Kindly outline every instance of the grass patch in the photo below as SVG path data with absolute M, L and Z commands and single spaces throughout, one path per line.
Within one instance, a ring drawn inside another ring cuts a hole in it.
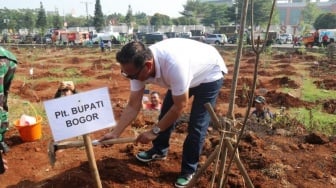
M 61 70 L 59 68 L 53 69 L 50 70 L 51 73 L 58 73 L 62 71 L 64 75 L 65 74 L 67 76 L 71 77 L 72 76 L 77 76 L 81 74 L 81 72 L 77 69 L 79 68 L 76 68 L 72 67 L 74 68 L 69 68 Z
M 20 80 L 24 82 L 25 83 L 29 84 L 36 85 L 36 83 L 41 82 L 51 82 L 65 80 L 71 80 L 75 82 L 76 84 L 80 83 L 84 83 L 90 81 L 90 77 L 83 77 L 82 75 L 78 74 L 74 75 L 70 75 L 64 76 L 61 78 L 56 77 L 52 77 L 34 78 L 33 79 L 28 76 L 24 76 L 16 75 L 14 78 L 14 80 Z
M 291 109 L 289 114 L 293 114 L 296 118 L 299 121 L 304 125 L 308 131 L 318 131 L 324 133 L 328 135 L 336 135 L 336 126 L 335 121 L 336 123 L 336 117 L 335 115 L 322 112 L 322 106 L 316 106 L 318 107 L 311 109 L 301 108 Z
M 295 90 L 294 89 L 286 87 L 285 88 L 281 88 L 281 91 L 285 93 L 291 93 Z
M 336 96 L 336 92 L 334 91 L 326 90 L 322 89 L 318 89 L 315 84 L 314 84 L 312 79 L 304 79 L 303 83 L 302 92 L 302 99 L 305 101 L 314 102 L 317 100 L 326 99 L 330 99 L 335 97 Z

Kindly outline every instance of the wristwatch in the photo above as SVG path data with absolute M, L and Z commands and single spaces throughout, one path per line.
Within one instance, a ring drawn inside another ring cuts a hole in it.
M 152 133 L 156 135 L 158 135 L 160 132 L 161 131 L 160 126 L 159 128 L 156 124 L 152 129 Z

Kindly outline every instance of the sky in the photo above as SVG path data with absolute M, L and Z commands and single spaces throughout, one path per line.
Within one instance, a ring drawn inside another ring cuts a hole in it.
M 131 5 L 132 10 L 134 14 L 139 12 L 143 12 L 149 15 L 153 15 L 156 13 L 164 14 L 169 16 L 175 18 L 182 16 L 178 13 L 183 11 L 183 5 L 185 5 L 188 0 L 100 0 L 102 8 L 103 14 L 106 15 L 114 13 L 121 13 L 122 15 L 126 15 L 129 5 Z M 88 14 L 92 16 L 94 15 L 94 8 L 96 0 L 0 0 L 0 7 L 1 9 L 5 7 L 8 9 L 19 9 L 23 8 L 34 9 L 40 7 L 40 2 L 42 2 L 43 6 L 46 11 L 53 11 L 57 8 L 60 15 L 67 14 L 72 14 L 75 16 L 86 16 L 86 3 L 88 7 Z

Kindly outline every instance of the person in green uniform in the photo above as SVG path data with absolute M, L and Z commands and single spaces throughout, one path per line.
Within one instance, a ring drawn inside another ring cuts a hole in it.
M 8 107 L 7 100 L 10 87 L 12 81 L 14 76 L 17 64 L 17 60 L 15 56 L 9 51 L 0 46 L 0 149 L 2 149 L 4 153 L 5 153 L 9 151 L 9 147 L 5 142 L 5 134 L 8 129 Z

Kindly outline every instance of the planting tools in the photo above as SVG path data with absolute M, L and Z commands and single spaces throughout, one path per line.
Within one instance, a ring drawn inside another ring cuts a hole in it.
M 53 167 L 56 161 L 56 151 L 62 149 L 66 149 L 70 148 L 81 147 L 85 146 L 85 145 L 84 141 L 63 141 L 65 142 L 58 143 L 54 142 L 50 142 L 48 146 L 48 152 L 49 162 Z M 90 143 L 95 146 L 97 145 L 104 144 L 102 145 L 117 144 L 128 143 L 135 142 L 136 138 L 137 137 L 128 137 L 124 138 L 118 138 L 106 140 L 99 142 L 98 140 L 94 140 Z

